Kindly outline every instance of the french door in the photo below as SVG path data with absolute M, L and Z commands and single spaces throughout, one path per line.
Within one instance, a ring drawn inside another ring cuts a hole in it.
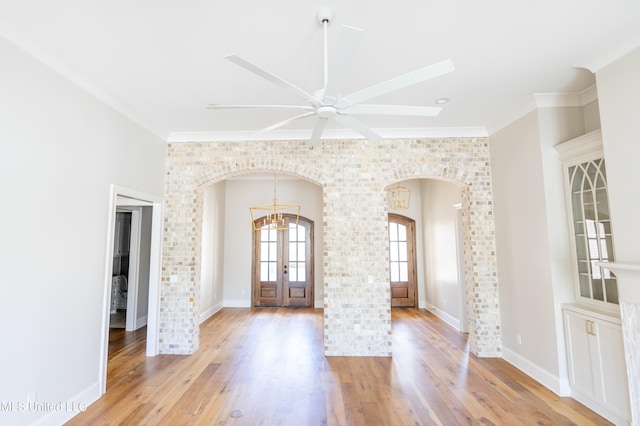
M 252 294 L 252 305 L 258 307 L 311 307 L 313 302 L 313 222 L 301 216 L 295 224 L 295 215 L 283 215 L 287 229 L 283 230 L 276 230 L 267 225 L 254 232 L 254 260 Z M 255 223 L 261 224 L 264 218 L 258 218 Z
M 417 280 L 416 265 L 415 221 L 409 218 L 400 215 L 389 213 L 388 218 L 389 233 L 390 267 L 391 307 L 416 307 L 416 284 Z

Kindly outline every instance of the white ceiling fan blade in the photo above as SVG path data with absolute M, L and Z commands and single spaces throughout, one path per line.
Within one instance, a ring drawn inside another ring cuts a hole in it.
M 341 110 L 344 114 L 365 115 L 392 115 L 413 116 L 436 117 L 442 111 L 442 107 L 420 106 L 386 105 L 360 104 L 355 105 Z
M 428 66 L 382 82 L 341 98 L 336 107 L 343 108 L 357 104 L 406 87 L 420 83 L 425 81 L 454 71 L 454 65 L 450 59 Z
M 263 108 L 274 108 L 291 109 L 314 110 L 314 108 L 310 106 L 296 105 L 235 105 L 213 104 L 208 104 L 205 108 L 212 109 L 240 109 Z
M 354 130 L 364 136 L 368 139 L 372 141 L 378 141 L 382 139 L 380 135 L 379 135 L 359 121 L 349 116 L 340 114 L 336 114 L 333 118 L 341 124 Z
M 316 112 L 312 111 L 311 112 L 307 112 L 290 118 L 279 122 L 264 128 L 252 133 L 252 136 L 254 136 L 273 130 L 286 125 L 292 122 L 297 120 L 314 114 Z
M 327 78 L 327 83 L 323 97 L 323 103 L 330 105 L 334 105 L 338 99 L 344 78 L 346 76 L 348 68 L 355 54 L 361 36 L 362 30 L 351 26 L 343 25 L 341 33 L 336 57 L 329 69 L 329 74 Z
M 317 145 L 320 141 L 321 136 L 326 125 L 328 121 L 328 118 L 322 117 L 318 117 L 317 121 L 312 134 L 310 143 L 312 144 L 310 145 Z
M 285 89 L 298 95 L 314 106 L 318 106 L 322 103 L 317 99 L 315 97 L 294 85 L 259 67 L 233 54 L 232 54 L 225 57 L 226 59 L 244 68 Z

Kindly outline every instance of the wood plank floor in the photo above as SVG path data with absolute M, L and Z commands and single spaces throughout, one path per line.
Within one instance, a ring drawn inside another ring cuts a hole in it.
M 145 329 L 134 332 L 115 331 L 111 334 L 106 395 L 70 421 L 68 425 L 296 425 L 575 425 L 605 425 L 611 424 L 571 398 L 560 398 L 503 360 L 478 358 L 468 353 L 466 337 L 423 309 L 393 309 L 393 357 L 324 357 L 322 339 L 323 317 L 321 309 L 273 309 L 225 308 L 201 325 L 200 349 L 192 356 L 163 355 L 149 358 L 145 356 Z

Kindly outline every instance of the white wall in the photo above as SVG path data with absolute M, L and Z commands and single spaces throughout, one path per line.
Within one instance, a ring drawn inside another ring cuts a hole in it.
M 456 230 L 457 212 L 455 205 L 461 202 L 461 187 L 451 183 L 430 179 L 423 179 L 420 186 L 422 215 L 423 222 L 422 227 L 423 233 L 420 239 L 424 241 L 424 269 L 426 289 L 426 307 L 455 328 L 460 329 L 462 319 L 460 281 L 458 273 L 457 238 Z
M 607 169 L 608 184 L 616 262 L 632 265 L 640 269 L 640 223 L 637 218 L 640 207 L 640 193 L 637 188 L 640 178 L 640 168 L 637 163 L 640 156 L 640 128 L 638 124 L 640 115 L 640 49 L 637 48 L 596 73 L 600 103 L 604 152 Z M 617 271 L 622 315 L 622 319 L 632 412 L 632 419 L 634 426 L 640 423 L 640 272 Z
M 0 38 L 0 175 L 0 200 L 2 211 L 0 226 L 0 264 L 3 307 L 0 311 L 0 402 L 26 402 L 28 394 L 36 396 L 38 402 L 58 403 L 74 399 L 89 402 L 99 395 L 98 383 L 100 366 L 103 300 L 107 254 L 106 249 L 112 230 L 108 230 L 110 183 L 161 196 L 163 192 L 165 143 L 50 70 L 5 40 Z M 4 412 L 0 413 L 0 423 L 18 425 L 31 423 L 50 414 L 46 412 Z M 54 413 L 59 424 L 74 413 Z
M 203 200 L 202 246 L 201 267 L 200 322 L 205 320 L 222 308 L 223 295 L 224 253 L 223 246 L 224 242 L 225 206 L 225 194 L 226 182 L 219 183 L 211 185 L 204 189 Z
M 496 228 L 499 286 L 504 357 L 557 393 L 567 394 L 566 370 L 560 303 L 572 300 L 573 283 L 561 165 L 553 146 L 559 142 L 573 138 L 584 132 L 584 117 L 582 107 L 572 108 L 546 108 L 538 109 L 520 118 L 490 137 Z
M 252 205 L 268 204 L 273 202 L 274 181 L 272 177 L 265 179 L 252 179 L 250 175 L 240 179 L 231 179 L 226 181 L 225 210 L 224 261 L 224 277 L 223 302 L 224 306 L 246 307 L 251 306 L 252 236 L 253 231 L 249 209 Z M 322 228 L 323 219 L 322 202 L 322 188 L 305 180 L 279 176 L 277 183 L 277 197 L 279 203 L 296 204 L 301 206 L 300 215 L 314 221 L 314 306 L 323 307 L 323 251 Z

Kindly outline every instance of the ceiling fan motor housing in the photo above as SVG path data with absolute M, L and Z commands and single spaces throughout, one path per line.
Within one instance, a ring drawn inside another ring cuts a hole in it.
M 318 116 L 324 118 L 330 118 L 335 116 L 337 112 L 337 111 L 336 107 L 329 105 L 323 105 L 318 107 L 317 107 L 315 111 Z

